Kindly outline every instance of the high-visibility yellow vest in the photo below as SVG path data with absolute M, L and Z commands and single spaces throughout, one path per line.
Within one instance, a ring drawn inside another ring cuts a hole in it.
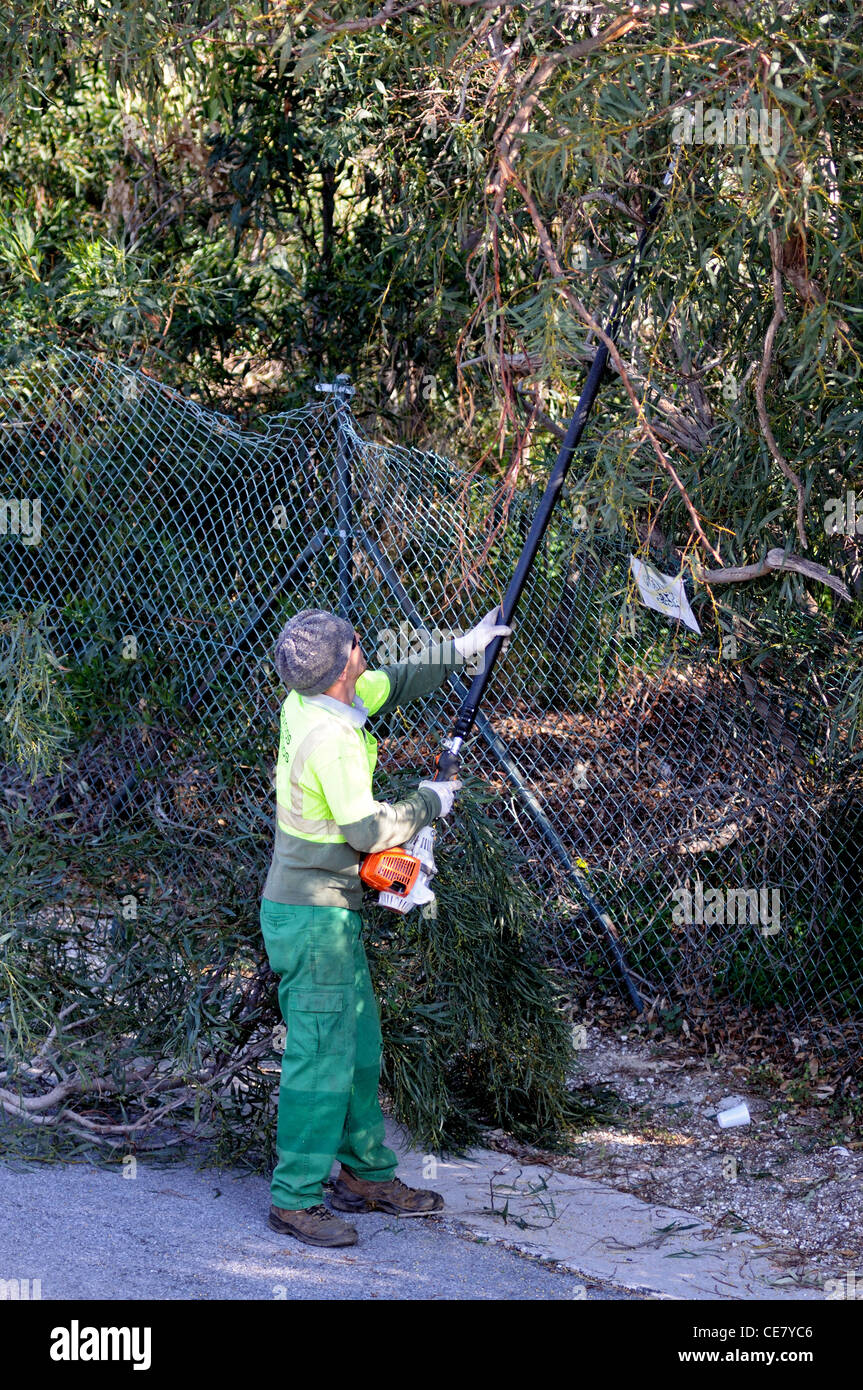
M 330 818 L 330 809 L 314 776 L 314 755 L 319 748 L 331 752 L 335 739 L 347 754 L 356 740 L 364 751 L 369 787 L 377 762 L 377 740 L 357 721 L 380 708 L 388 697 L 391 682 L 384 671 L 365 672 L 356 682 L 357 703 L 341 712 L 336 707 L 340 702 L 332 700 L 319 704 L 315 699 L 327 697 L 305 697 L 292 690 L 282 705 L 279 755 L 276 770 L 277 823 L 287 833 L 318 842 L 344 843 L 345 839 L 336 821 Z M 352 790 L 349 779 L 357 776 L 357 759 L 341 758 L 337 765 L 346 795 Z

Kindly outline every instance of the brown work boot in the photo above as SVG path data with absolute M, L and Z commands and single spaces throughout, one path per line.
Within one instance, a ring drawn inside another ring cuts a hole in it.
M 357 1230 L 332 1214 L 324 1204 L 318 1204 L 307 1208 L 290 1210 L 271 1206 L 268 1221 L 270 1227 L 281 1234 L 288 1234 L 305 1243 L 316 1246 L 335 1247 L 354 1245 L 358 1239 Z
M 443 1209 L 444 1201 L 440 1194 L 427 1189 L 412 1189 L 396 1177 L 386 1181 L 370 1181 L 361 1179 L 342 1163 L 339 1175 L 332 1184 L 330 1203 L 337 1210 L 357 1213 L 377 1210 L 400 1216 L 424 1216 L 433 1214 Z

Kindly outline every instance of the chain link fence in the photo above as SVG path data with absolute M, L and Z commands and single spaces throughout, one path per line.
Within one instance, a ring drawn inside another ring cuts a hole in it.
M 60 812 L 83 833 L 106 833 L 130 797 L 164 820 L 261 837 L 264 878 L 273 814 L 272 776 L 281 695 L 270 657 L 276 634 L 289 615 L 303 607 L 333 608 L 350 618 L 363 635 L 370 664 L 408 658 L 430 635 L 464 629 L 498 601 L 514 568 L 543 484 L 506 496 L 488 479 L 468 475 L 441 456 L 368 441 L 351 415 L 346 378 L 310 404 L 245 431 L 140 373 L 56 348 L 5 362 L 0 378 L 1 537 L 6 749 L 1 791 L 8 804 Z M 859 1066 L 863 1028 L 860 996 L 863 769 L 841 717 L 849 680 L 848 640 L 823 620 L 794 619 L 779 637 L 752 622 L 731 633 L 705 590 L 690 595 L 703 635 L 688 631 L 638 603 L 625 536 L 586 514 L 572 483 L 547 532 L 523 597 L 510 647 L 496 669 L 464 763 L 499 791 L 494 814 L 528 858 L 530 876 L 543 893 L 548 950 L 583 993 L 630 994 L 702 1049 L 739 1028 L 848 1076 Z M 22 652 L 45 653 L 75 675 L 76 735 L 50 730 L 65 762 L 32 781 L 22 763 L 28 725 Z M 397 711 L 379 729 L 382 768 L 429 770 L 468 685 L 464 675 L 408 712 Z M 672 573 L 679 561 L 656 553 L 653 564 Z

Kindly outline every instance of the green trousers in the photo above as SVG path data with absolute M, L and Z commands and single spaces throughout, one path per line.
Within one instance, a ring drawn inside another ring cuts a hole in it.
M 323 1200 L 322 1186 L 336 1158 L 366 1180 L 388 1180 L 394 1176 L 398 1157 L 384 1144 L 385 1128 L 377 1094 L 382 1060 L 380 1023 L 361 935 L 361 913 L 341 908 L 286 905 L 262 899 L 259 919 L 271 968 L 279 977 L 279 1002 L 287 1033 L 281 1070 L 277 1126 L 277 1162 L 271 1186 L 272 1205 L 292 1210 L 316 1205 Z

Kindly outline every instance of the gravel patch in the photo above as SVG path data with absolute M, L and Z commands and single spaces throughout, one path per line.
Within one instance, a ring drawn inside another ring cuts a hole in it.
M 542 1151 L 541 1161 L 578 1176 L 591 1177 L 649 1201 L 681 1208 L 708 1221 L 716 1232 L 753 1232 L 778 1245 L 789 1283 L 815 1288 L 854 1273 L 863 1293 L 863 1142 L 820 1108 L 793 1105 L 782 1095 L 752 1082 L 750 1068 L 726 1058 L 694 1058 L 670 1039 L 655 1043 L 623 1033 L 611 1038 L 606 1030 L 588 1027 L 576 1085 L 610 1087 L 624 1103 L 620 1125 L 587 1129 L 575 1139 L 574 1154 L 565 1158 Z M 715 1116 L 721 1101 L 732 1096 L 746 1100 L 752 1118 L 748 1126 L 722 1130 Z M 536 1161 L 540 1151 L 521 1146 L 497 1130 L 485 1142 Z

